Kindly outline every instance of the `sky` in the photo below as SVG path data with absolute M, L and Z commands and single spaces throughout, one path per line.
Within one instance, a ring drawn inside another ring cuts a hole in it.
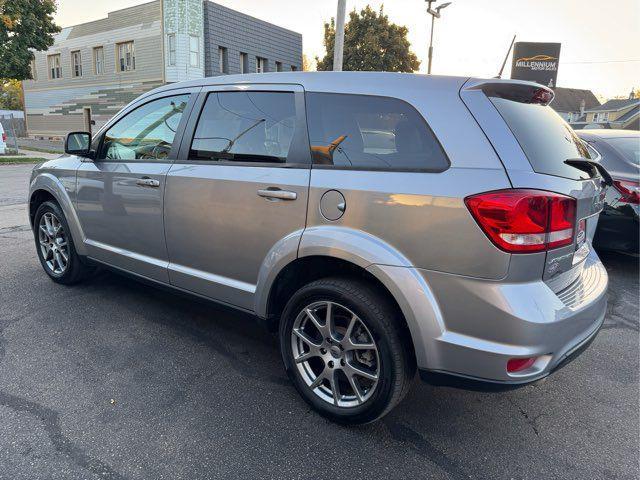
M 600 97 L 627 96 L 632 88 L 640 88 L 640 0 L 449 0 L 453 3 L 442 11 L 442 19 L 436 20 L 432 74 L 487 77 L 497 74 L 512 37 L 516 33 L 518 41 L 558 42 L 562 44 L 557 86 L 590 89 Z M 337 0 L 215 0 L 221 4 L 303 34 L 303 51 L 310 59 L 323 55 L 323 23 L 336 14 Z M 384 2 L 384 10 L 392 22 L 408 27 L 408 38 L 421 63 L 420 72 L 426 73 L 430 21 L 424 0 L 347 0 L 347 12 L 360 9 L 369 4 L 377 10 Z M 87 8 L 87 0 L 57 0 L 58 10 L 55 19 L 60 26 L 64 27 L 104 17 L 111 11 L 143 3 L 147 0 L 90 0 L 91 8 Z

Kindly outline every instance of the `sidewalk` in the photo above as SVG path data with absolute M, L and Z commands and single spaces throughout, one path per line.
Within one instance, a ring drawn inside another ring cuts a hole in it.
M 55 159 L 63 155 L 59 153 L 57 154 L 48 153 L 19 148 L 19 154 L 25 157 L 34 158 L 41 158 L 46 160 L 50 160 Z

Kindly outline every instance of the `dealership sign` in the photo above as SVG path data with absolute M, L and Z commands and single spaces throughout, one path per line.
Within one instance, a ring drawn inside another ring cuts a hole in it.
M 560 51 L 561 43 L 553 43 L 516 42 L 514 46 L 511 78 L 515 79 L 533 81 L 549 87 L 556 87 Z

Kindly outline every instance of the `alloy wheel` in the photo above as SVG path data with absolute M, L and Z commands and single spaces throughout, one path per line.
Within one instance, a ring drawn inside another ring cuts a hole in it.
M 67 268 L 69 263 L 69 254 L 67 237 L 61 222 L 52 212 L 46 212 L 40 219 L 38 230 L 38 238 L 43 260 L 49 270 L 56 275 L 63 275 Z
M 291 343 L 294 361 L 299 372 L 307 386 L 322 400 L 339 407 L 356 407 L 367 401 L 375 391 L 380 375 L 380 362 L 377 345 L 365 323 L 353 312 L 344 306 L 332 301 L 322 301 L 312 303 L 301 310 L 294 323 L 291 335 Z

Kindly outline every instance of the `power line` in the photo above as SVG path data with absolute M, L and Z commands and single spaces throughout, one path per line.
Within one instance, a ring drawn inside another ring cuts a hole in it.
M 561 61 L 561 63 L 566 64 L 593 64 L 614 63 L 627 63 L 640 62 L 640 59 L 627 59 L 625 60 L 621 60 L 599 61 L 581 61 L 571 62 Z

